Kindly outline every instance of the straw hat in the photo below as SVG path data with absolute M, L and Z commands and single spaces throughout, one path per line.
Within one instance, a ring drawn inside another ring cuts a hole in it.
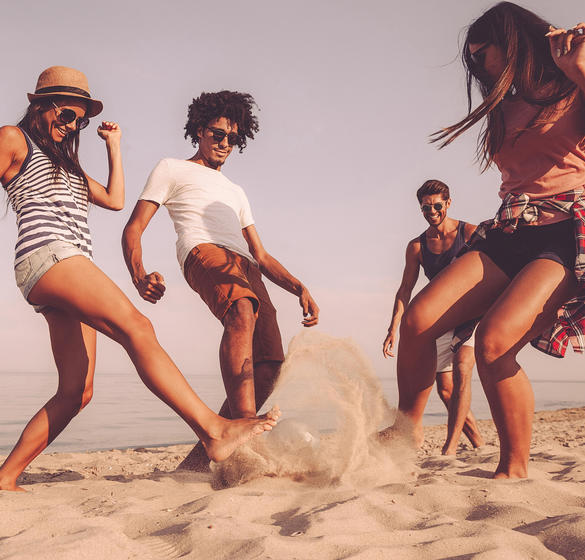
M 34 95 L 30 93 L 27 94 L 29 101 L 60 95 L 79 98 L 87 101 L 87 117 L 94 117 L 102 111 L 103 107 L 102 102 L 91 98 L 87 78 L 82 72 L 74 69 L 62 66 L 52 66 L 41 73 L 38 79 Z

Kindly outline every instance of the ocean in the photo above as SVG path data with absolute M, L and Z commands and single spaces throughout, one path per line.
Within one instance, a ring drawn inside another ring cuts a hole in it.
M 180 418 L 148 391 L 135 373 L 102 373 L 98 371 L 95 377 L 93 400 L 49 447 L 47 452 L 68 452 L 163 445 L 194 442 L 197 438 Z M 0 455 L 6 455 L 17 440 L 26 423 L 53 393 L 56 387 L 57 373 L 22 373 L 0 372 Z M 585 381 L 555 379 L 551 380 L 532 380 L 537 410 L 554 409 L 585 406 Z M 218 409 L 225 395 L 219 372 L 212 374 L 196 374 L 187 376 L 190 383 L 206 403 L 214 410 Z M 475 373 L 472 385 L 472 411 L 478 419 L 490 418 L 490 411 Z M 447 413 L 434 390 L 427 407 L 424 419 L 426 424 L 446 424 Z M 394 407 L 397 403 L 396 378 L 380 378 L 384 393 L 390 405 Z M 295 414 L 295 410 L 287 410 L 286 403 L 280 402 L 284 418 Z

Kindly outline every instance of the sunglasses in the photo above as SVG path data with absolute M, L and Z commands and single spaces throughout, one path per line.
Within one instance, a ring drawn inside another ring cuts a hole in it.
M 85 128 L 89 125 L 89 118 L 85 117 L 77 117 L 77 114 L 71 109 L 66 108 L 62 108 L 58 106 L 53 102 L 53 106 L 57 113 L 57 119 L 60 124 L 66 125 L 76 121 L 76 129 L 81 130 Z
M 478 67 L 483 67 L 485 63 L 486 54 L 486 50 L 490 43 L 487 43 L 473 53 L 470 53 L 470 58 L 473 64 Z
M 427 213 L 432 211 L 433 209 L 438 212 L 442 211 L 445 206 L 446 202 L 438 202 L 431 205 L 429 204 L 422 204 L 421 207 L 422 212 Z
M 221 143 L 227 135 L 228 144 L 231 146 L 240 145 L 241 139 L 240 135 L 234 132 L 228 133 L 223 130 L 211 127 L 206 127 L 212 134 L 214 142 Z

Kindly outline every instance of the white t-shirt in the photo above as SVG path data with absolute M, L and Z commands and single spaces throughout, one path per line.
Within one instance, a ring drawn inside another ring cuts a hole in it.
M 255 223 L 248 200 L 242 188 L 225 177 L 221 172 L 190 161 L 171 158 L 164 158 L 156 165 L 149 177 L 139 199 L 155 202 L 166 207 L 173 222 L 177 236 L 177 257 L 182 269 L 187 256 L 193 248 L 202 243 L 210 243 L 224 247 L 245 257 L 255 263 L 241 230 Z

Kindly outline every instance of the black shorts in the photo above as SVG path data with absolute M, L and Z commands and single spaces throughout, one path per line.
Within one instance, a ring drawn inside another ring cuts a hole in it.
M 528 263 L 538 259 L 547 259 L 555 261 L 570 270 L 574 270 L 576 255 L 576 244 L 573 220 L 569 219 L 564 221 L 548 225 L 519 227 L 514 233 L 506 233 L 499 229 L 488 230 L 486 240 L 481 240 L 473 244 L 472 249 L 483 252 L 511 279 L 517 275 Z

